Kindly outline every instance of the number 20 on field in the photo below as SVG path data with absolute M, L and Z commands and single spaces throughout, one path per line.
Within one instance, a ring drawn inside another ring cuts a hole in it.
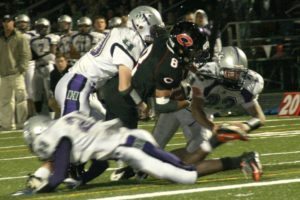
M 298 116 L 300 113 L 300 92 L 289 92 L 284 94 L 284 97 L 280 105 L 280 110 L 278 114 L 280 116 Z

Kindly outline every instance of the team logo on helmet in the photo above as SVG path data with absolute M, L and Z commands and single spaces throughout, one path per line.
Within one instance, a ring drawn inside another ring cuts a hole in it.
M 189 47 L 193 45 L 193 39 L 188 35 L 184 33 L 185 34 L 180 34 L 176 36 L 177 42 L 181 45 L 185 47 Z

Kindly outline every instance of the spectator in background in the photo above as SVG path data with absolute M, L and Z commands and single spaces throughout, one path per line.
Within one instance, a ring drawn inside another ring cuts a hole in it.
M 73 23 L 73 19 L 68 15 L 63 15 L 59 17 L 57 21 L 58 23 L 58 29 L 60 32 L 60 41 L 58 42 L 57 49 L 59 53 L 63 54 L 68 58 L 72 57 L 71 56 L 71 39 L 74 34 L 74 33 L 72 30 Z
M 40 18 L 35 21 L 35 29 L 38 35 L 31 38 L 30 44 L 33 57 L 33 60 L 35 60 L 35 69 L 33 77 L 33 96 L 35 107 L 37 113 L 41 113 L 44 105 L 44 100 L 49 98 L 50 94 L 50 73 L 54 68 L 55 56 L 57 48 L 57 45 L 60 39 L 58 35 L 50 33 L 51 31 L 51 25 L 49 20 L 45 18 Z
M 195 13 L 195 25 L 196 23 L 199 27 L 203 28 L 207 35 L 209 39 L 209 41 L 211 41 L 210 37 L 212 33 L 211 34 L 212 27 L 213 25 L 208 23 L 208 19 L 207 15 L 205 11 L 201 9 L 197 9 Z M 222 48 L 221 33 L 218 33 L 216 39 L 214 47 L 214 55 L 215 55 L 221 52 Z
M 128 15 L 124 15 L 121 17 L 122 21 L 122 25 L 120 26 L 125 27 L 127 26 L 128 19 Z
M 78 31 L 77 33 L 72 35 L 71 40 L 71 49 L 70 51 L 71 59 L 78 59 L 91 49 L 95 45 L 105 37 L 105 35 L 101 33 L 93 31 L 92 30 L 92 20 L 88 17 L 81 17 L 77 22 Z
M 0 108 L 1 130 L 12 130 L 16 128 L 22 128 L 23 124 L 26 120 L 28 115 L 26 95 L 27 97 L 24 77 L 24 74 L 28 66 L 28 63 L 31 58 L 31 54 L 29 45 L 27 39 L 18 31 L 15 28 L 13 19 L 11 15 L 4 15 L 2 23 L 3 29 L 3 34 L 0 35 L 0 75 L 1 79 L 0 88 Z
M 54 69 L 50 74 L 50 89 L 52 94 L 49 98 L 48 101 L 48 105 L 55 113 L 55 118 L 58 118 L 60 115 L 60 109 L 53 95 L 54 93 L 55 88 L 58 82 L 68 70 L 70 67 L 68 64 L 68 62 L 67 57 L 63 54 L 57 54 L 55 60 L 55 65 Z
M 28 66 L 28 67 L 25 73 L 25 81 L 27 96 L 28 116 L 29 117 L 33 116 L 36 112 L 34 103 L 33 80 L 35 69 L 35 61 L 31 60 L 30 59 Z M 38 36 L 38 33 L 34 30 L 30 30 L 31 22 L 30 17 L 25 14 L 20 14 L 15 17 L 15 25 L 17 29 L 21 32 L 28 41 L 30 45 L 30 43 L 31 39 L 36 36 Z
M 194 12 L 189 12 L 185 14 L 184 17 L 184 21 L 190 22 L 193 23 L 195 22 L 195 17 Z
M 106 19 L 104 16 L 98 16 L 94 19 L 93 28 L 94 26 L 94 31 L 99 33 L 106 34 L 107 34 L 108 30 L 105 28 L 107 28 L 107 24 Z

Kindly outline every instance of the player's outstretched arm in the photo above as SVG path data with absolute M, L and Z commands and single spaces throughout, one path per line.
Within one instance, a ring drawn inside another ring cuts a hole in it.
M 59 184 L 63 182 L 67 175 L 68 169 L 70 162 L 70 157 L 72 146 L 72 145 L 71 141 L 67 138 L 62 138 L 54 154 L 53 170 L 53 174 L 49 177 L 48 182 L 44 187 L 37 189 L 37 193 L 47 192 L 51 192 L 55 190 L 55 189 Z

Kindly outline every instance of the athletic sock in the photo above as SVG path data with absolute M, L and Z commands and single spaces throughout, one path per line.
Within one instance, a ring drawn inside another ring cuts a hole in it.
M 241 156 L 237 157 L 228 157 L 222 158 L 220 159 L 222 163 L 223 167 L 223 169 L 224 171 L 229 170 L 237 169 L 240 168 Z

